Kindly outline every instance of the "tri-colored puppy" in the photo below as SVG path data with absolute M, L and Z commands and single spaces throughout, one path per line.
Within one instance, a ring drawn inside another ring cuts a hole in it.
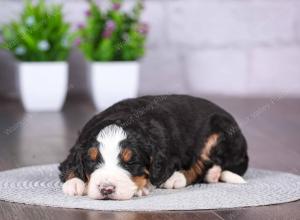
M 184 187 L 188 185 L 202 182 L 213 183 L 221 181 L 233 183 L 245 183 L 242 177 L 248 166 L 247 145 L 244 137 L 234 118 L 220 107 L 204 99 L 182 95 L 170 95 L 168 96 L 147 96 L 122 101 L 93 117 L 84 127 L 66 160 L 60 164 L 60 178 L 63 183 L 63 193 L 72 196 L 76 195 L 80 196 L 85 194 L 94 199 L 112 199 L 121 200 L 130 199 L 135 195 L 140 196 L 148 194 L 151 186 L 161 187 L 170 189 Z

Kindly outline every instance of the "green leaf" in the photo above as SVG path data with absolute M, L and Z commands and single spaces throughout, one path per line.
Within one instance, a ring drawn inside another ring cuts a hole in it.
M 90 15 L 88 16 L 84 27 L 76 32 L 76 37 L 82 39 L 79 47 L 87 59 L 97 61 L 106 61 L 129 60 L 136 60 L 143 56 L 145 51 L 145 46 L 146 37 L 137 31 L 140 13 L 142 12 L 142 7 L 141 3 L 137 3 L 134 7 L 131 12 L 128 13 L 123 11 L 110 9 L 106 11 L 96 5 L 94 1 L 90 1 Z M 107 21 L 113 20 L 115 24 L 115 28 L 112 32 L 110 37 L 103 36 L 106 26 Z M 119 0 L 112 0 L 112 3 L 119 3 Z
M 95 60 L 100 61 L 108 61 L 112 60 L 114 55 L 113 51 L 112 47 L 113 49 L 112 41 L 109 39 L 103 39 L 96 51 L 95 55 Z
M 24 0 L 24 9 L 18 21 L 12 22 L 3 26 L 3 44 L 0 46 L 9 50 L 19 59 L 25 61 L 49 61 L 66 60 L 69 54 L 71 47 L 71 40 L 72 40 L 70 32 L 70 25 L 64 21 L 62 9 L 61 5 L 54 4 L 50 5 L 43 0 L 39 0 L 36 4 L 29 0 Z M 50 45 L 49 49 L 45 51 L 41 48 L 38 47 L 38 43 L 43 40 L 46 40 Z M 20 49 L 16 52 L 16 48 L 22 47 L 26 53 L 22 54 L 18 54 L 19 50 L 20 53 Z M 63 46 L 62 43 L 64 39 L 68 39 L 69 43 Z

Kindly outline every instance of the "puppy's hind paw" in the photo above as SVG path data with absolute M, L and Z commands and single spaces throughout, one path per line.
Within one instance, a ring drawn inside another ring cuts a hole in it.
M 221 179 L 223 182 L 237 184 L 244 184 L 247 182 L 244 179 L 244 178 L 237 174 L 230 171 L 229 171 L 226 170 L 221 173 Z
M 213 167 L 208 170 L 205 176 L 205 181 L 208 183 L 215 183 L 219 182 L 219 178 L 220 180 L 222 170 L 220 166 L 214 165 Z

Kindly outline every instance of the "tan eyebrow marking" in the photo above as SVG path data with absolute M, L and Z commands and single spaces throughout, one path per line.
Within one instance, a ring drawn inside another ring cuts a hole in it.
M 124 162 L 128 162 L 132 157 L 132 153 L 133 154 L 131 149 L 127 148 L 126 148 L 122 150 L 121 154 L 121 158 Z
M 97 160 L 99 153 L 99 151 L 97 147 L 93 147 L 89 149 L 88 152 L 89 157 L 93 160 Z

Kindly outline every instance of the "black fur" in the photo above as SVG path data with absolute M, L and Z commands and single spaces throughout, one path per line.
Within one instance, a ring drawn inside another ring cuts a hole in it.
M 233 117 L 221 108 L 214 104 L 204 99 L 183 95 L 170 95 L 166 96 L 146 96 L 134 99 L 130 99 L 122 101 L 93 117 L 84 127 L 68 157 L 59 167 L 61 173 L 60 178 L 64 183 L 67 179 L 70 171 L 83 180 L 87 182 L 89 176 L 93 171 L 97 163 L 101 163 L 101 157 L 97 158 L 97 161 L 92 161 L 87 155 L 88 149 L 97 145 L 96 137 L 101 129 L 111 124 L 116 124 L 123 127 L 129 137 L 121 143 L 121 147 L 129 147 L 133 152 L 133 158 L 126 163 L 121 161 L 121 165 L 126 169 L 134 176 L 145 175 L 145 169 L 149 171 L 149 177 L 152 184 L 158 186 L 164 182 L 177 170 L 187 170 L 195 163 L 207 139 L 211 134 L 216 133 L 221 134 L 218 143 L 211 153 L 210 160 L 205 163 L 207 170 L 214 164 L 220 165 L 223 170 L 228 170 L 236 173 L 240 175 L 244 174 L 248 165 L 247 146 L 246 141 L 241 131 Z M 197 181 L 202 181 L 204 176 L 200 176 Z

